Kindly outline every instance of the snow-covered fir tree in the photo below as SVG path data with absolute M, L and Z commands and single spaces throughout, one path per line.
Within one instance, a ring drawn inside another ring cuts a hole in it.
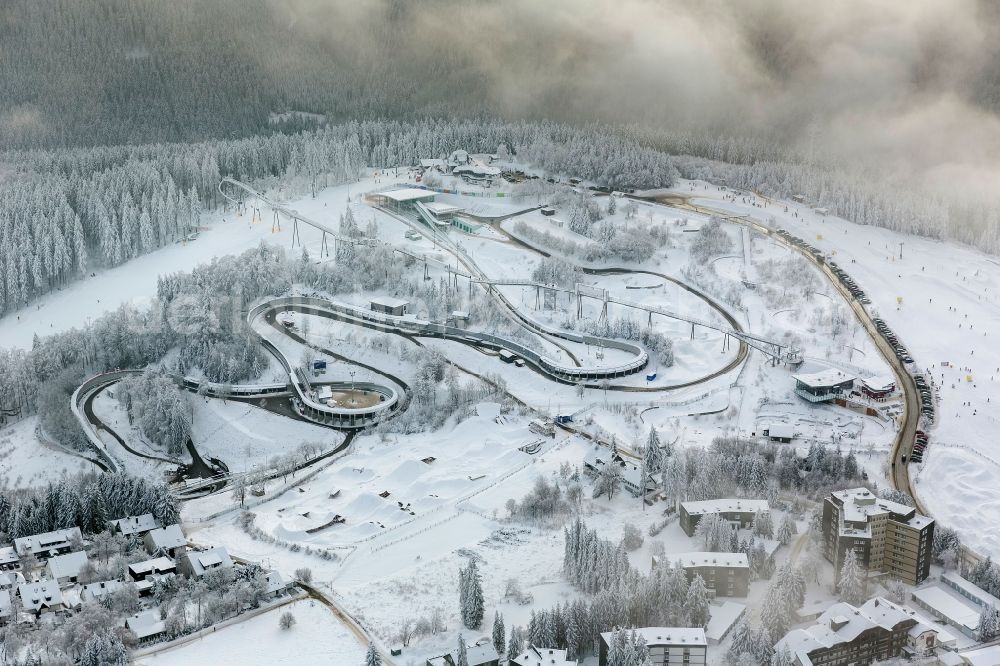
M 848 550 L 845 556 L 839 573 L 838 590 L 842 600 L 853 605 L 859 605 L 867 599 L 867 578 L 864 570 L 859 563 L 853 550 Z

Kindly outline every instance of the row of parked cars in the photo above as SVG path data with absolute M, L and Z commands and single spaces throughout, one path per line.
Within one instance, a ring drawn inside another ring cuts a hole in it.
M 827 265 L 838 280 L 851 294 L 855 299 L 863 305 L 869 305 L 871 302 L 864 291 L 860 289 L 847 272 L 840 268 L 835 262 L 828 260 L 819 249 L 800 238 L 791 234 L 783 229 L 779 228 L 775 232 L 779 237 L 811 254 L 820 265 Z
M 829 260 L 816 248 L 802 239 L 789 233 L 783 229 L 777 229 L 775 233 L 786 241 L 811 254 L 820 265 L 826 265 L 838 280 L 861 305 L 870 305 L 871 301 L 849 275 L 833 261 Z M 903 343 L 898 338 L 887 324 L 880 318 L 874 316 L 873 321 L 879 333 L 892 348 L 898 359 L 907 366 L 913 364 L 914 360 Z M 921 406 L 921 414 L 931 421 L 935 419 L 935 409 L 931 390 L 922 374 L 913 374 L 914 382 L 920 394 Z M 918 430 L 916 435 L 910 460 L 914 462 L 921 462 L 928 443 L 928 436 L 924 431 Z M 904 455 L 903 462 L 907 462 Z
M 921 430 L 917 430 L 911 456 L 911 462 L 922 462 L 923 455 L 929 442 L 927 434 Z
M 898 359 L 906 364 L 912 364 L 914 360 L 906 348 L 880 317 L 874 317 L 873 321 L 880 334 L 893 349 Z
M 933 421 L 935 416 L 935 409 L 933 399 L 933 395 L 930 388 L 922 374 L 914 374 L 914 381 L 917 388 L 920 393 L 922 412 L 929 420 Z
M 860 289 L 850 276 L 833 261 L 828 261 L 828 266 L 844 287 L 847 288 L 854 298 L 863 305 L 869 305 L 871 302 L 863 290 Z

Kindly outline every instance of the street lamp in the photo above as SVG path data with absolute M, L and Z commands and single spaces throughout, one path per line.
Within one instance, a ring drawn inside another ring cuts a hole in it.
M 351 370 L 349 373 L 351 377 L 351 401 L 353 405 L 356 401 L 355 386 L 354 380 L 356 372 L 355 370 Z

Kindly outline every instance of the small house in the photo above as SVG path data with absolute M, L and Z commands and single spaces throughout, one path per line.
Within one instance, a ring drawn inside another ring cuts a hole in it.
M 18 595 L 21 599 L 21 605 L 25 611 L 33 613 L 37 616 L 45 613 L 61 611 L 64 607 L 64 600 L 58 584 L 55 580 L 42 580 L 35 582 L 22 584 L 18 588 Z
M 81 596 L 82 603 L 94 603 L 99 602 L 110 595 L 124 588 L 125 584 L 124 581 L 113 580 L 91 583 L 83 586 Z
M 60 584 L 77 582 L 81 570 L 88 561 L 87 552 L 79 551 L 55 556 L 48 560 L 47 566 L 50 577 L 55 580 Z
M 17 568 L 19 565 L 19 557 L 17 552 L 13 546 L 8 546 L 6 547 L 0 547 L 0 571 L 5 571 Z
M 184 553 L 178 565 L 180 572 L 189 577 L 200 578 L 210 571 L 232 568 L 233 563 L 225 548 L 221 547 L 216 547 L 208 550 Z
M 401 299 L 389 297 L 374 297 L 370 299 L 370 307 L 371 311 L 377 312 L 394 316 L 402 316 L 407 313 L 408 301 Z
M 186 550 L 187 540 L 181 528 L 177 523 L 161 528 L 156 528 L 146 533 L 143 538 L 144 544 L 148 553 L 152 555 L 163 554 L 175 559 Z
M 141 611 L 126 619 L 126 627 L 134 633 L 140 642 L 150 641 L 165 633 L 166 630 L 165 623 L 160 617 L 158 610 L 154 609 Z
M 169 557 L 161 556 L 152 559 L 130 564 L 128 567 L 129 574 L 132 579 L 136 581 L 141 581 L 151 575 L 175 574 L 177 571 L 177 564 Z
M 5 571 L 0 573 L 0 590 L 7 590 L 15 588 L 26 581 L 24 575 L 18 571 Z
M 13 619 L 13 606 L 9 590 L 0 590 L 0 627 Z
M 789 424 L 777 423 L 771 425 L 764 431 L 764 435 L 774 442 L 785 443 L 790 443 L 795 436 L 794 427 Z
M 150 531 L 159 527 L 151 513 L 134 516 L 129 516 L 114 520 L 108 522 L 112 530 L 124 536 L 141 536 Z
M 567 649 L 543 648 L 533 646 L 529 646 L 525 652 L 510 660 L 510 666 L 577 666 L 578 662 L 567 658 Z
M 72 548 L 71 541 L 83 542 L 82 533 L 78 527 L 73 527 L 19 538 L 14 540 L 14 547 L 19 557 L 31 553 L 37 558 L 46 558 L 70 552 Z

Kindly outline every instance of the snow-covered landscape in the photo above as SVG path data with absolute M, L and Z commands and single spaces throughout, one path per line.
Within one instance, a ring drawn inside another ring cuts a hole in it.
M 629 666 L 1000 665 L 1000 452 L 995 443 L 1000 380 L 1000 224 L 997 12 L 972 0 L 941 10 L 899 1 L 804 9 L 796 3 L 693 5 L 677 2 L 463 3 L 210 2 L 195 6 L 92 0 L 51 7 L 13 0 L 0 48 L 0 177 L 0 666 L 324 664 L 376 666 Z

